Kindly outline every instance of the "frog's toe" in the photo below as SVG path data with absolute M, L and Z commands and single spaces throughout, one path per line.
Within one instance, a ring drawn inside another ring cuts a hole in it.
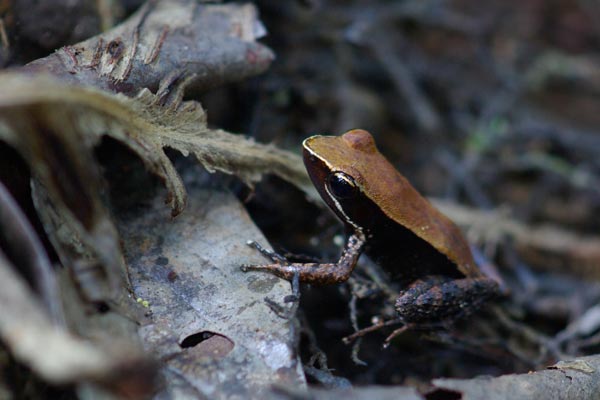
M 240 268 L 243 272 L 256 271 L 271 271 L 271 270 L 279 268 L 279 264 L 242 264 L 241 266 L 240 264 Z
M 257 242 L 252 240 L 249 240 L 245 243 L 249 246 L 259 251 L 263 255 L 272 261 L 278 263 L 282 264 L 287 263 L 287 259 L 275 252 L 264 247 Z
M 244 264 L 240 265 L 240 270 L 243 272 L 247 272 L 252 270 L 253 265 L 251 264 Z

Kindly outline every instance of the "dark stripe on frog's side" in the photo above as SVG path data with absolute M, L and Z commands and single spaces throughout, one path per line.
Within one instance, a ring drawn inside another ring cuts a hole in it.
M 461 278 L 466 277 L 449 258 L 438 251 L 426 241 L 420 238 L 407 228 L 395 223 L 391 223 L 389 218 L 366 197 L 361 200 L 361 206 L 366 210 L 370 210 L 368 214 L 364 214 L 358 224 L 365 228 L 365 233 L 369 238 L 366 245 L 365 251 L 368 256 L 390 274 L 392 278 L 406 284 L 412 282 L 416 279 L 430 275 L 440 275 L 452 278 Z

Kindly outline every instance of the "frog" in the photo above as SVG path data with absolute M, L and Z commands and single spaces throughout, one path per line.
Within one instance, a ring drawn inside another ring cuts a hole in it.
M 303 141 L 303 160 L 309 176 L 321 197 L 344 225 L 347 239 L 339 260 L 334 263 L 294 263 L 251 240 L 247 243 L 270 259 L 271 263 L 259 265 L 242 265 L 242 271 L 264 271 L 288 280 L 298 277 L 301 282 L 320 285 L 341 283 L 349 279 L 362 253 L 366 254 L 386 272 L 402 288 L 396 298 L 394 306 L 398 319 L 406 324 L 424 324 L 447 320 L 454 320 L 471 313 L 501 293 L 498 282 L 484 274 L 475 263 L 469 244 L 457 226 L 419 193 L 397 169 L 377 149 L 373 136 L 367 130 L 353 129 L 340 136 L 311 136 Z

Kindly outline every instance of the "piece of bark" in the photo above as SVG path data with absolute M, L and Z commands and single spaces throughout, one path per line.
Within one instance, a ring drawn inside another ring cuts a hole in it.
M 185 81 L 190 94 L 231 81 L 240 80 L 264 71 L 275 57 L 269 48 L 255 41 L 266 32 L 257 17 L 256 8 L 250 4 L 204 4 L 191 0 L 172 0 L 160 1 L 150 0 L 125 22 L 106 32 L 80 43 L 64 47 L 47 57 L 34 61 L 18 70 L 30 74 L 50 73 L 68 83 L 90 86 L 131 95 L 144 88 L 156 91 L 160 81 L 166 81 L 170 83 Z

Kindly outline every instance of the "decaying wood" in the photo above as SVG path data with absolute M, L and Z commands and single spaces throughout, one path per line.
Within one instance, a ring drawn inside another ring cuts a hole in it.
M 50 73 L 67 83 L 92 86 L 106 90 L 134 94 L 144 87 L 155 91 L 163 80 L 169 81 L 171 87 L 177 82 L 185 81 L 189 92 L 196 92 L 234 80 L 240 80 L 264 71 L 274 58 L 273 53 L 265 46 L 255 41 L 266 32 L 257 18 L 255 6 L 248 4 L 209 5 L 187 0 L 169 0 L 165 1 L 149 1 L 124 23 L 107 32 L 80 43 L 64 47 L 49 56 L 24 66 L 20 70 L 29 74 Z

